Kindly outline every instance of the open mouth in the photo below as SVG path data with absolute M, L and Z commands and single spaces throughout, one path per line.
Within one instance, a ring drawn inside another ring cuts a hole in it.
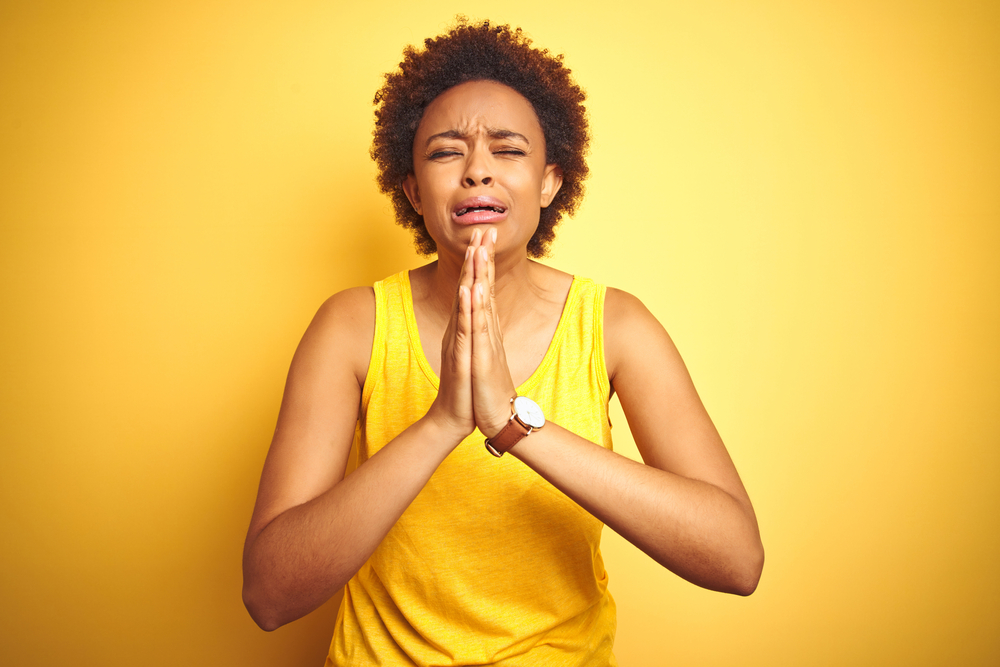
M 505 202 L 497 198 L 489 196 L 473 196 L 456 203 L 452 211 L 452 219 L 458 224 L 468 225 L 479 224 L 497 224 L 506 219 L 508 208 Z
M 501 214 L 507 210 L 501 206 L 470 206 L 457 209 L 455 213 L 456 216 L 462 216 L 468 213 L 481 212 L 479 211 L 491 212 Z

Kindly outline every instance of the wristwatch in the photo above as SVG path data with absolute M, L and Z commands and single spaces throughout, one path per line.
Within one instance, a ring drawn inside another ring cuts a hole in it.
M 485 443 L 486 448 L 492 455 L 499 457 L 532 432 L 543 427 L 545 423 L 544 414 L 538 404 L 526 396 L 516 396 L 510 400 L 512 414 L 508 422 L 498 434 L 491 438 L 486 438 Z

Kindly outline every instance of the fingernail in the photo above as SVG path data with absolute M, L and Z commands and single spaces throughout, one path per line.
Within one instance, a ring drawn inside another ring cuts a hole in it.
M 491 231 L 492 241 L 495 243 L 497 239 L 497 235 L 498 233 L 496 228 L 492 228 Z
M 476 288 L 479 295 L 482 296 L 483 294 L 483 287 L 482 283 L 477 283 Z
M 472 250 L 471 244 L 467 249 L 466 251 L 465 258 L 468 259 Z
M 482 247 L 480 253 L 481 256 L 483 260 L 488 260 L 488 255 L 487 251 L 485 247 Z

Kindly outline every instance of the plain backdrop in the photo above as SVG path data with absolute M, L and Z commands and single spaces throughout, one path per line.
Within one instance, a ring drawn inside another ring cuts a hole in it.
M 606 529 L 604 551 L 620 616 L 616 651 L 622 665 L 994 665 L 1000 662 L 1000 13 L 999 3 L 970 1 L 547 2 L 511 0 L 485 15 L 481 5 L 449 1 L 358 3 L 297 0 L 69 2 L 13 0 L 0 4 L 0 600 L 0 664 L 320 666 L 327 650 L 338 600 L 272 634 L 257 630 L 240 601 L 242 543 L 291 356 L 314 311 L 329 294 L 422 264 L 375 185 L 369 147 L 374 92 L 406 46 L 441 32 L 459 12 L 522 26 L 537 44 L 563 54 L 588 96 L 594 138 L 587 198 L 577 216 L 563 223 L 549 263 L 636 294 L 666 326 L 683 354 L 755 504 L 768 557 L 758 591 L 746 599 L 705 591 L 681 580 Z M 618 405 L 612 414 L 616 449 L 637 456 Z

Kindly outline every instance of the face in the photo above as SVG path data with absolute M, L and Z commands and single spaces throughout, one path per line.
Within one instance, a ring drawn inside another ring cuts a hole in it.
M 426 108 L 416 134 L 413 147 L 413 171 L 403 183 L 404 191 L 438 246 L 439 255 L 447 251 L 462 256 L 475 228 L 498 230 L 498 251 L 526 246 L 538 225 L 541 208 L 549 205 L 562 183 L 562 173 L 556 164 L 547 164 L 544 134 L 531 104 L 513 89 L 492 81 L 475 81 L 458 85 L 442 93 Z

